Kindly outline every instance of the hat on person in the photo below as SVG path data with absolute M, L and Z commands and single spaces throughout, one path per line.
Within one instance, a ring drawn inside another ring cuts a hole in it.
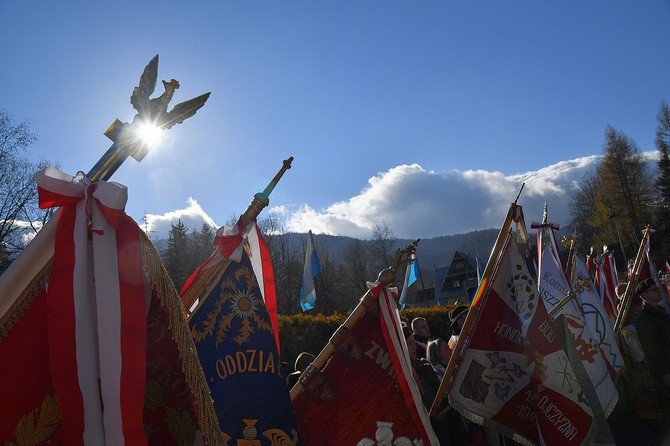
M 652 277 L 644 280 L 637 284 L 636 289 L 636 294 L 640 295 L 645 292 L 651 289 L 656 288 L 658 287 Z
M 450 321 L 449 326 L 453 327 L 460 316 L 467 313 L 469 311 L 469 307 L 464 305 L 460 305 L 451 310 L 449 314 Z

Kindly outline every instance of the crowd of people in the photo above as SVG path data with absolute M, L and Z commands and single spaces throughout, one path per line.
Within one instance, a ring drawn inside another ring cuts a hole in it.
M 608 420 L 616 445 L 649 445 L 670 444 L 670 316 L 665 308 L 670 308 L 670 300 L 667 306 L 661 305 L 662 300 L 667 299 L 668 293 L 660 288 L 653 278 L 638 282 L 631 304 L 629 323 L 621 330 L 626 366 L 619 376 L 616 383 L 619 393 L 619 400 Z M 440 383 L 445 372 L 469 310 L 468 306 L 458 306 L 449 313 L 452 336 L 448 339 L 431 336 L 430 326 L 425 318 L 416 317 L 404 331 L 426 409 L 430 409 Z M 442 444 L 495 445 L 515 443 L 509 439 L 490 433 L 462 418 L 453 409 L 451 416 L 441 422 L 434 421 L 434 427 Z M 616 289 L 620 304 L 628 283 L 623 283 Z
M 662 277 L 661 286 L 653 279 L 642 280 L 636 286 L 633 300 L 630 305 L 630 316 L 618 334 L 626 365 L 615 381 L 620 398 L 608 418 L 613 437 L 617 445 L 653 445 L 670 444 L 670 316 L 665 308 L 670 309 L 667 287 L 670 283 L 670 277 Z M 425 317 L 418 317 L 404 323 L 402 327 L 414 373 L 425 408 L 430 411 L 454 350 L 469 310 L 467 305 L 459 305 L 451 310 L 449 315 L 451 335 L 448 339 L 431 335 L 431 328 Z M 440 416 L 430 418 L 441 445 L 517 445 L 514 441 L 487 430 L 462 417 L 456 410 L 450 408 L 446 397 L 440 408 Z M 303 353 L 296 362 L 296 372 L 289 377 L 291 387 L 304 369 L 314 357 Z M 627 286 L 624 282 L 616 290 L 619 308 Z M 665 300 L 669 305 L 660 304 Z
M 662 290 L 652 277 L 638 283 L 635 290 L 635 298 L 630 305 L 629 323 L 620 330 L 621 345 L 626 365 L 616 382 L 619 393 L 619 400 L 608 420 L 617 444 L 670 444 L 670 317 L 666 310 L 670 305 L 661 304 L 664 300 L 668 303 L 666 290 Z M 625 291 L 625 284 L 617 288 L 617 296 L 620 303 Z
M 431 331 L 427 320 L 422 317 L 415 317 L 409 325 L 403 325 L 403 332 L 407 345 L 409 354 L 425 408 L 430 411 L 437 394 L 455 344 L 453 337 L 459 334 L 468 311 L 468 306 L 458 306 L 450 312 L 450 327 L 454 336 L 449 340 L 438 337 L 431 337 Z M 448 407 L 448 400 L 444 399 L 438 416 L 431 419 L 432 426 L 441 445 L 472 445 L 485 444 L 481 428 L 465 419 L 456 411 Z

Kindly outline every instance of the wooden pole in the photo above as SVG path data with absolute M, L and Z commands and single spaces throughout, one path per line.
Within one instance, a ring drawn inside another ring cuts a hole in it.
M 624 296 L 622 300 L 621 308 L 617 316 L 614 327 L 614 330 L 617 335 L 627 321 L 633 296 L 635 291 L 642 266 L 644 263 L 644 257 L 646 254 L 646 245 L 652 231 L 650 226 L 647 225 L 636 255 L 630 280 L 628 282 Z
M 357 305 L 347 318 L 331 337 L 326 345 L 316 357 L 314 361 L 308 366 L 290 392 L 291 401 L 295 400 L 305 388 L 303 384 L 303 377 L 308 377 L 313 370 L 317 370 L 321 371 L 335 351 L 335 340 L 339 334 L 346 330 L 350 330 L 366 312 L 368 307 L 372 304 L 372 294 L 369 289 L 363 296 Z M 393 285 L 398 270 L 407 265 L 411 260 L 411 255 L 415 250 L 419 240 L 408 245 L 401 250 L 397 251 L 394 265 L 381 271 L 378 276 L 377 282 L 387 287 Z
M 465 349 L 474 328 L 479 318 L 480 309 L 485 305 L 485 300 L 488 294 L 490 287 L 490 280 L 498 266 L 500 256 L 510 234 L 510 228 L 519 207 L 514 201 L 510 206 L 491 253 L 482 277 L 479 287 L 466 318 L 457 343 L 452 354 L 434 401 L 429 412 L 431 416 L 439 416 L 441 410 L 440 407 L 445 396 L 451 388 L 453 376 L 456 372 Z

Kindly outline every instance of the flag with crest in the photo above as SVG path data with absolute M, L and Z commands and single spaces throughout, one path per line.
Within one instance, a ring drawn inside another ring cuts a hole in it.
M 330 340 L 335 349 L 322 371 L 312 365 L 303 373 L 297 386 L 305 387 L 303 391 L 293 398 L 302 444 L 309 446 L 326 444 L 369 445 L 379 444 L 434 445 L 438 444 L 420 395 L 402 331 L 397 305 L 397 289 L 369 283 L 370 299 L 364 298 L 366 311 L 350 329 L 342 325 Z
M 299 441 L 289 394 L 282 372 L 276 332 L 267 307 L 267 299 L 274 299 L 274 282 L 268 250 L 256 221 L 243 226 L 241 222 L 233 227 L 224 227 L 219 230 L 215 242 L 217 249 L 194 273 L 187 281 L 181 295 L 187 307 L 194 306 L 188 320 L 191 332 L 214 403 L 221 430 L 230 444 L 268 446 L 297 445 Z
M 472 328 L 463 333 L 458 343 L 466 346 L 459 356 L 450 361 L 458 361 L 448 395 L 450 404 L 468 419 L 493 429 L 523 444 L 566 444 L 583 445 L 590 444 L 595 434 L 594 415 L 582 396 L 582 390 L 574 371 L 554 329 L 542 299 L 539 294 L 536 281 L 528 270 L 527 261 L 521 254 L 514 235 L 509 231 L 501 234 L 500 250 L 493 252 L 487 268 L 492 274 L 485 274 L 468 316 L 473 322 Z M 525 241 L 525 231 L 520 231 L 519 236 Z
M 593 279 L 604 307 L 609 319 L 613 323 L 616 319 L 618 312 L 616 301 L 617 303 L 616 288 L 618 283 L 617 276 L 616 267 L 613 254 L 606 249 L 604 249 L 603 255 L 598 258 L 591 256 L 590 263 L 593 269 Z

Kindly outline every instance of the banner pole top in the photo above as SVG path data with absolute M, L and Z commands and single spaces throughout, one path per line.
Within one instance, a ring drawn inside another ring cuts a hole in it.
M 420 239 L 417 240 L 407 245 L 401 249 L 396 250 L 394 265 L 391 266 L 381 271 L 378 275 L 377 282 L 390 287 L 395 281 L 397 271 L 408 265 L 412 261 L 412 257 L 415 253 Z
M 291 168 L 291 164 L 294 158 L 291 155 L 289 158 L 284 160 L 281 168 L 273 178 L 263 192 L 256 193 L 253 199 L 244 213 L 240 216 L 239 221 L 243 226 L 245 226 L 256 219 L 262 210 L 269 205 L 269 196 L 285 172 Z
M 146 126 L 162 129 L 168 129 L 194 115 L 205 103 L 211 93 L 207 93 L 178 104 L 168 113 L 167 108 L 175 92 L 180 86 L 178 80 L 162 81 L 165 91 L 161 96 L 151 99 L 157 82 L 158 56 L 157 54 L 145 68 L 140 78 L 138 86 L 134 88 L 130 101 L 137 113 L 130 124 L 115 120 L 104 133 L 114 143 L 86 175 L 91 181 L 108 180 L 130 155 L 139 162 L 146 156 L 149 148 L 147 142 L 143 139 L 142 128 Z

